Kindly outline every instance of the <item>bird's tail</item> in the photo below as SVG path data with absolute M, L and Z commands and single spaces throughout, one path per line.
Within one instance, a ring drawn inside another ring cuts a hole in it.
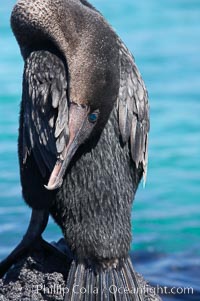
M 83 263 L 78 263 L 75 261 L 72 262 L 70 270 L 68 276 L 65 294 L 65 301 L 133 301 L 140 301 L 144 300 L 144 293 L 143 293 L 145 282 L 139 280 L 142 280 L 135 272 L 133 268 L 132 263 L 130 258 L 123 260 L 118 267 L 106 269 L 95 269 L 88 267 Z

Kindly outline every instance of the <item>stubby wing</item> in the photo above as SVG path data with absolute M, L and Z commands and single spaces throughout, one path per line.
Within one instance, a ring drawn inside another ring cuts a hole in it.
M 148 155 L 148 143 L 149 121 L 149 114 L 148 95 L 143 81 L 132 56 L 126 47 L 120 41 L 120 64 L 121 68 L 120 77 L 120 84 L 118 102 L 119 122 L 119 126 L 122 139 L 124 144 L 130 141 L 131 151 L 132 158 L 137 168 L 141 162 L 143 166 L 143 173 L 144 183 L 146 180 L 147 169 Z
M 34 51 L 28 58 L 25 63 L 23 82 L 23 97 L 22 101 L 23 109 L 23 162 L 26 164 L 27 156 L 32 152 L 42 175 L 45 176 L 47 168 L 51 172 L 56 162 L 62 155 L 64 148 L 68 141 L 68 111 L 67 88 L 67 84 L 66 69 L 61 59 L 52 53 L 45 51 Z

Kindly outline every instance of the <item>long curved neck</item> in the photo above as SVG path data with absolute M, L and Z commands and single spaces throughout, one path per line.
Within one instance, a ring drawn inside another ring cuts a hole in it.
M 69 69 L 70 81 L 70 99 L 79 103 L 86 101 L 92 103 L 94 96 L 91 92 L 94 88 L 99 87 L 98 95 L 102 98 L 106 98 L 103 91 L 106 91 L 105 86 L 109 83 L 110 87 L 112 78 L 112 85 L 116 84 L 118 73 L 116 69 L 118 65 L 118 52 L 116 49 L 116 35 L 109 25 L 97 11 L 77 0 L 19 0 L 13 10 L 11 17 L 11 24 L 12 28 L 20 47 L 23 58 L 26 59 L 32 51 L 40 49 L 56 51 L 62 55 Z
M 70 1 L 58 0 L 53 1 L 49 0 L 35 0 L 37 1 L 29 0 L 19 0 L 13 9 L 11 16 L 11 26 L 21 49 L 22 54 L 25 59 L 35 48 L 50 43 L 59 49 L 63 53 L 70 53 L 70 48 L 74 48 L 75 44 L 72 40 L 77 41 L 77 33 L 75 29 L 74 23 L 72 18 L 73 14 L 72 10 L 73 10 L 75 3 L 71 0 Z M 65 9 L 66 3 L 67 5 L 67 9 Z M 67 25 L 67 31 L 66 28 L 66 23 Z

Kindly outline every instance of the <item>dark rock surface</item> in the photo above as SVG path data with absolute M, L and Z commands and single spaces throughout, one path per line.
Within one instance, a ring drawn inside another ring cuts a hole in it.
M 0 301 L 12 301 L 16 300 L 31 301 L 39 301 L 64 300 L 65 288 L 69 267 L 69 263 L 53 253 L 46 250 L 39 245 L 35 245 L 33 250 L 31 251 L 23 258 L 11 268 L 9 270 L 3 279 L 0 279 Z M 140 275 L 136 274 L 142 296 L 144 301 L 162 301 L 159 297 L 155 295 L 152 289 Z M 63 249 L 63 240 L 57 244 L 58 247 Z

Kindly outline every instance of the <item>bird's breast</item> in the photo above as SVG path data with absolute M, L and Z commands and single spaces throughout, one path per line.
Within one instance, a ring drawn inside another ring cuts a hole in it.
M 90 148 L 84 145 L 81 151 L 75 158 L 65 176 L 62 188 L 58 193 L 52 208 L 52 214 L 57 222 L 62 228 L 65 238 L 71 249 L 75 251 L 77 256 L 88 258 L 88 256 L 101 260 L 108 258 L 124 257 L 129 250 L 131 238 L 130 219 L 132 199 L 134 194 L 134 181 L 130 161 L 128 147 L 121 148 L 117 134 L 117 122 L 116 110 L 114 109 L 97 143 Z

